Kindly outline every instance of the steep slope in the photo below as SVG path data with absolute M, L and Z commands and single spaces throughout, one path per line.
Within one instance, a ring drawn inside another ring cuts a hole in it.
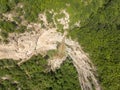
M 40 54 L 44 56 L 45 55 L 46 55 L 49 50 L 57 50 L 58 43 L 61 43 L 58 48 L 58 52 L 56 54 L 52 59 L 48 60 L 48 64 L 54 72 L 58 67 L 59 69 L 64 60 L 65 61 L 67 57 L 70 57 L 73 61 L 73 63 L 77 70 L 79 75 L 79 79 L 82 90 L 92 90 L 94 87 L 96 90 L 100 90 L 101 88 L 95 76 L 95 69 L 88 57 L 81 48 L 79 44 L 77 42 L 67 38 L 66 39 L 67 31 L 66 29 L 69 29 L 69 14 L 64 10 L 60 11 L 64 14 L 65 14 L 65 17 L 57 20 L 61 23 L 59 24 L 63 24 L 64 31 L 64 35 L 61 34 L 63 33 L 57 32 L 57 26 L 53 27 L 50 26 L 47 21 L 45 13 L 41 14 L 40 14 L 38 19 L 42 20 L 45 27 L 46 28 L 42 28 L 41 25 L 42 24 L 36 23 L 29 24 L 28 23 L 27 28 L 31 29 L 34 28 L 31 32 L 26 32 L 22 34 L 17 34 L 13 33 L 9 35 L 9 43 L 7 44 L 0 44 L 0 59 L 7 59 L 22 60 L 18 62 L 18 65 L 20 65 L 24 62 L 25 62 L 29 59 L 34 55 Z M 56 25 L 55 22 L 54 25 Z M 64 23 L 61 22 L 66 22 Z M 54 18 L 53 19 L 54 21 Z

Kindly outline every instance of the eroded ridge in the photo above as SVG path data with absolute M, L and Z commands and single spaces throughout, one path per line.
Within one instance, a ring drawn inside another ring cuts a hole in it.
M 8 38 L 10 42 L 7 44 L 1 43 L 0 46 L 0 59 L 11 59 L 20 61 L 18 62 L 18 66 L 19 65 L 25 62 L 34 55 L 40 54 L 44 56 L 45 55 L 46 55 L 49 50 L 57 50 L 57 52 L 53 57 L 48 60 L 48 65 L 52 68 L 50 69 L 54 71 L 59 68 L 60 68 L 61 64 L 65 61 L 67 57 L 70 57 L 73 61 L 73 63 L 78 73 L 78 75 L 80 83 L 82 90 L 93 90 L 94 87 L 97 90 L 101 90 L 100 86 L 96 78 L 95 74 L 95 68 L 93 64 L 91 62 L 87 55 L 82 49 L 78 42 L 74 41 L 73 40 L 66 37 L 67 33 L 66 33 L 67 31 L 63 32 L 65 33 L 63 34 L 57 31 L 56 21 L 54 24 L 55 24 L 55 27 L 51 27 L 47 21 L 45 14 L 45 13 L 39 15 L 39 19 L 41 19 L 42 20 L 45 27 L 43 28 L 40 23 L 31 23 L 28 25 L 27 26 L 28 29 L 32 29 L 32 31 L 23 33 L 24 34 L 17 34 L 13 33 L 9 35 L 9 38 Z M 59 19 L 59 20 L 61 24 L 64 20 L 65 19 L 66 23 L 65 21 L 66 26 L 63 27 L 68 29 L 68 26 L 69 20 L 69 15 L 68 13 L 67 15 L 65 11 L 62 11 L 66 16 L 67 17 L 63 19 Z M 58 43 L 60 43 L 59 47 L 57 47 L 58 45 Z
M 93 90 L 93 87 L 94 85 L 95 90 L 101 90 L 101 88 L 95 76 L 96 73 L 94 72 L 96 71 L 95 68 L 85 52 L 82 50 L 80 46 L 77 42 L 68 40 L 68 43 L 69 47 L 67 47 L 67 51 L 70 58 L 71 57 L 73 61 L 73 63 L 77 70 L 80 83 L 82 90 Z M 93 86 L 91 85 L 93 84 Z

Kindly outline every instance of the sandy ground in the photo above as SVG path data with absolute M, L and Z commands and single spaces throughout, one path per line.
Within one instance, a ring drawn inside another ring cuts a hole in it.
M 73 39 L 66 38 L 66 32 L 63 34 L 59 32 L 57 32 L 57 26 L 53 27 L 50 27 L 48 22 L 47 21 L 45 13 L 41 14 L 39 14 L 39 18 L 38 19 L 42 20 L 45 27 L 43 28 L 40 23 L 31 23 L 28 25 L 27 26 L 28 29 L 32 29 L 32 31 L 31 32 L 27 32 L 20 34 L 14 34 L 16 33 L 9 34 L 9 38 L 8 38 L 10 42 L 7 44 L 0 43 L 0 59 L 12 59 L 20 61 L 18 62 L 18 66 L 19 65 L 25 62 L 34 55 L 40 54 L 42 55 L 46 55 L 49 50 L 58 50 L 58 53 L 52 58 L 48 60 L 48 65 L 52 68 L 50 69 L 54 71 L 59 68 L 60 68 L 61 64 L 66 60 L 66 57 L 68 57 L 72 58 L 74 66 L 75 66 L 78 73 L 80 83 L 82 90 L 93 90 L 92 83 L 95 88 L 95 90 L 101 90 L 100 86 L 95 76 L 96 73 L 94 72 L 96 71 L 94 66 L 90 60 L 87 55 L 82 49 L 78 42 L 71 40 Z M 69 29 L 69 14 L 64 10 L 63 10 L 60 12 L 65 14 L 65 17 L 60 19 L 58 19 L 59 23 L 64 25 L 63 29 Z M 59 41 L 60 45 L 59 48 L 57 48 L 58 44 Z M 12 16 L 11 14 L 10 18 Z M 56 23 L 54 23 L 55 24 L 56 26 Z M 53 21 L 55 22 L 55 20 Z

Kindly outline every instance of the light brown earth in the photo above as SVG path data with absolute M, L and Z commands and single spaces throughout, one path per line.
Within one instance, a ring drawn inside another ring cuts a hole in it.
M 38 19 L 42 20 L 45 27 L 43 28 L 40 23 L 31 23 L 27 25 L 28 30 L 29 29 L 32 29 L 32 31 L 23 33 L 21 34 L 14 34 L 16 33 L 9 34 L 9 38 L 8 38 L 10 42 L 7 44 L 1 43 L 0 46 L 0 59 L 8 59 L 19 60 L 18 65 L 20 65 L 25 62 L 34 55 L 40 54 L 42 55 L 46 55 L 49 50 L 58 50 L 58 51 L 52 58 L 48 60 L 48 65 L 52 68 L 50 69 L 54 71 L 59 68 L 60 68 L 60 66 L 66 59 L 66 57 L 70 57 L 73 61 L 73 63 L 77 70 L 80 83 L 82 90 L 93 90 L 92 83 L 95 89 L 96 90 L 101 90 L 101 88 L 95 76 L 96 75 L 95 68 L 88 56 L 82 49 L 78 42 L 66 37 L 67 32 L 66 29 L 69 29 L 69 15 L 65 10 L 61 11 L 61 12 L 65 14 L 66 17 L 57 20 L 60 22 L 61 25 L 63 23 L 65 31 L 64 34 L 57 32 L 57 25 L 55 21 L 56 20 L 53 20 L 55 25 L 55 27 L 51 27 L 47 21 L 45 13 L 41 14 L 39 14 L 39 18 Z M 59 47 L 57 47 L 58 45 L 58 43 L 60 43 Z M 5 79 L 8 77 L 2 77 Z M 11 14 L 10 18 L 12 16 Z

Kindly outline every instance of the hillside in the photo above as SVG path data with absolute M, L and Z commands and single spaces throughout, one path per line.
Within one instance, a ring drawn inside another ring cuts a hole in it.
M 112 90 L 120 90 L 120 28 L 120 0 L 70 0 L 35 0 L 1 0 L 0 3 L 0 65 L 0 89 L 3 90 L 50 90 Z

